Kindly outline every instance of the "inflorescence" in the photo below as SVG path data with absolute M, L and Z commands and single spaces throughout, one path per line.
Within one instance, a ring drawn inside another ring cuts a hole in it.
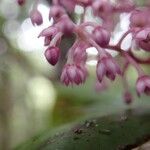
M 150 6 L 142 7 L 136 5 L 133 0 L 116 0 L 116 2 L 112 2 L 111 0 L 52 0 L 52 5 L 50 6 L 49 19 L 53 18 L 53 24 L 42 31 L 39 35 L 39 37 L 44 37 L 44 46 L 46 46 L 45 56 L 48 62 L 52 65 L 56 65 L 59 60 L 60 54 L 61 53 L 60 44 L 64 36 L 68 36 L 67 37 L 75 35 L 76 38 L 72 46 L 68 51 L 67 56 L 67 61 L 62 70 L 62 73 L 60 79 L 66 86 L 71 85 L 77 85 L 81 84 L 85 82 L 88 75 L 88 72 L 86 66 L 87 57 L 86 49 L 90 47 L 95 47 L 98 53 L 97 56 L 97 64 L 96 69 L 97 81 L 96 85 L 101 89 L 106 87 L 106 77 L 110 80 L 115 80 L 116 76 L 121 76 L 124 86 L 124 99 L 127 104 L 130 104 L 132 101 L 132 95 L 130 91 L 129 92 L 128 82 L 126 78 L 126 72 L 130 64 L 137 70 L 138 77 L 136 83 L 136 87 L 137 95 L 139 96 L 144 93 L 147 95 L 150 95 L 150 76 L 145 74 L 142 68 L 141 69 L 141 64 L 150 64 L 150 58 L 144 59 L 137 57 L 134 53 L 134 49 L 141 49 L 146 52 L 150 52 L 150 21 L 149 17 L 150 11 Z M 130 24 L 128 30 L 124 32 L 122 36 L 115 45 L 111 45 L 110 42 L 115 27 L 119 21 L 118 16 L 123 13 L 127 13 L 130 14 Z M 38 4 L 38 0 L 36 0 L 33 8 L 30 14 L 31 21 L 33 25 L 40 25 L 44 22 L 41 14 L 37 8 Z M 70 14 L 74 14 L 76 5 L 83 7 L 83 13 L 80 17 L 80 22 L 77 23 L 71 19 Z M 121 45 L 124 40 L 129 34 L 132 35 L 132 43 L 128 49 L 124 50 Z M 99 23 L 84 20 L 89 8 L 91 10 L 93 17 L 99 19 Z M 117 62 L 113 56 L 108 52 L 109 50 L 118 52 L 118 54 L 123 61 L 121 65 Z M 16 0 L 20 6 L 24 5 L 26 0 Z M 87 30 L 89 26 L 92 30 Z

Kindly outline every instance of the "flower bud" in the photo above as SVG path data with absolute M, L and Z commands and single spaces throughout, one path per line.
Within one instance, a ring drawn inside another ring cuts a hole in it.
M 42 24 L 43 23 L 43 19 L 41 13 L 36 9 L 35 9 L 31 11 L 30 15 L 31 21 L 33 25 L 38 25 L 38 26 Z
M 148 10 L 136 10 L 132 12 L 130 19 L 130 27 L 133 28 L 142 28 L 150 25 L 150 21 L 149 16 L 150 11 Z
M 102 47 L 104 47 L 108 45 L 110 40 L 110 32 L 103 28 L 99 26 L 97 27 L 93 30 L 92 36 L 93 34 L 93 38 L 98 45 Z
M 137 45 L 138 46 L 144 50 L 150 52 L 150 28 L 146 28 L 136 33 L 134 37 Z
M 97 76 L 97 77 L 100 83 L 102 81 L 105 75 L 107 75 L 105 76 L 111 80 L 115 80 L 115 78 L 117 74 L 121 75 L 121 71 L 119 66 L 114 59 L 110 56 L 105 56 L 103 57 L 98 61 L 96 70 Z
M 142 75 L 144 76 L 140 76 L 137 80 L 136 85 L 136 89 L 138 96 L 139 96 L 144 93 L 147 95 L 150 95 L 150 76 L 146 75 Z
M 26 0 L 17 0 L 18 5 L 23 6 L 24 5 Z
M 125 91 L 125 93 L 123 95 L 124 102 L 129 105 L 130 104 L 131 104 L 133 99 L 131 93 L 129 91 Z
M 47 60 L 50 64 L 54 66 L 55 64 L 56 66 L 56 62 L 57 63 L 59 58 L 60 52 L 59 48 L 55 47 L 51 47 L 47 48 L 47 50 L 45 52 L 45 56 Z
M 84 83 L 87 75 L 85 67 L 83 66 L 72 64 L 73 65 L 68 64 L 64 66 L 61 76 L 61 82 L 63 82 L 67 87 L 70 83 L 71 85 L 75 84 L 80 85 L 78 84 Z

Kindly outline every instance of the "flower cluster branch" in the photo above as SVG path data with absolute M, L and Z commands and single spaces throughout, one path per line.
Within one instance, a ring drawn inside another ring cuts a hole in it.
M 86 67 L 86 63 L 88 58 L 87 54 L 86 49 L 90 47 L 95 47 L 98 53 L 97 56 L 97 64 L 96 69 L 97 81 L 96 85 L 102 89 L 106 87 L 106 77 L 113 82 L 117 76 L 121 76 L 123 82 L 124 92 L 123 96 L 126 103 L 129 104 L 132 102 L 132 95 L 129 90 L 129 87 L 126 75 L 126 72 L 129 66 L 131 65 L 136 69 L 138 76 L 136 83 L 136 87 L 137 95 L 139 96 L 144 93 L 147 95 L 150 95 L 150 76 L 145 74 L 140 64 L 150 65 L 150 58 L 144 59 L 137 57 L 134 53 L 135 49 L 141 49 L 146 52 L 150 52 L 150 18 L 149 20 L 150 9 L 149 5 L 142 7 L 137 6 L 133 0 L 116 0 L 115 2 L 110 0 L 53 0 L 51 7 L 50 5 L 49 19 L 53 18 L 53 24 L 42 31 L 39 35 L 39 37 L 44 37 L 44 46 L 47 47 L 45 53 L 45 57 L 50 64 L 54 66 L 59 60 L 61 53 L 60 43 L 64 36 L 69 37 L 75 35 L 76 37 L 73 45 L 68 50 L 66 63 L 62 70 L 62 73 L 60 78 L 61 82 L 67 86 L 72 85 L 77 85 L 81 84 L 85 82 L 88 75 L 88 71 Z M 128 30 L 124 32 L 122 36 L 115 45 L 111 45 L 112 34 L 114 31 L 115 27 L 119 21 L 118 16 L 123 13 L 130 14 L 130 24 Z M 41 14 L 37 8 L 39 0 L 36 0 L 32 10 L 30 14 L 31 21 L 33 25 L 40 25 L 44 22 Z M 69 14 L 74 13 L 76 6 L 80 6 L 83 8 L 83 12 L 80 18 L 80 24 L 72 21 Z M 127 51 L 121 47 L 122 43 L 129 34 L 133 35 L 132 36 L 132 41 L 130 46 Z M 109 52 L 109 50 L 117 51 L 120 57 L 125 63 L 120 65 L 113 56 Z M 96 17 L 100 23 L 90 21 L 86 21 L 87 9 L 91 10 L 93 17 L 93 21 Z M 26 0 L 16 0 L 20 6 L 24 5 Z M 91 30 L 87 30 L 89 26 Z

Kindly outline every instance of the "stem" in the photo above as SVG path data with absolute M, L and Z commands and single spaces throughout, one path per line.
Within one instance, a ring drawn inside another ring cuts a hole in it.
M 129 65 L 129 63 L 130 62 L 126 61 L 124 67 L 123 66 L 123 70 L 122 74 L 124 75 Z
M 33 6 L 33 10 L 37 10 L 38 5 L 40 0 L 36 0 L 36 1 Z
M 106 48 L 109 50 L 113 50 L 119 52 L 123 51 L 122 50 L 118 45 L 108 45 Z
M 131 64 L 135 67 L 137 71 L 139 76 L 143 75 L 144 73 L 144 72 L 140 66 L 138 64 L 127 52 L 123 52 L 123 54 Z
M 145 59 L 141 59 L 135 56 L 131 50 L 129 50 L 128 53 L 137 63 L 142 64 L 150 64 L 150 58 Z M 113 50 L 119 52 L 124 51 L 116 45 L 108 45 L 106 48 L 109 50 Z
M 82 31 L 82 32 L 86 38 L 86 41 L 90 43 L 88 44 L 90 44 L 97 49 L 98 52 L 102 55 L 107 55 L 107 52 L 98 45 L 91 37 L 86 31 Z
M 72 63 L 73 61 L 73 52 L 77 46 L 79 42 L 79 40 L 76 40 L 74 44 L 72 46 L 68 51 L 67 56 L 67 63 Z
M 113 45 L 108 45 L 107 48 L 113 50 L 117 51 L 118 52 L 119 52 L 124 55 L 127 59 L 136 69 L 139 75 L 143 75 L 144 73 L 140 66 L 139 66 L 137 61 L 130 55 L 130 51 L 127 52 L 123 50 L 117 45 L 111 46 Z
M 119 46 L 120 48 L 121 44 L 125 38 L 129 33 L 131 33 L 132 30 L 127 30 L 129 31 L 125 32 L 117 44 L 117 46 Z
M 124 66 L 123 69 L 122 76 L 122 80 L 123 86 L 125 90 L 128 90 L 129 85 L 128 84 L 125 74 L 129 65 L 129 63 L 130 62 L 126 61 Z

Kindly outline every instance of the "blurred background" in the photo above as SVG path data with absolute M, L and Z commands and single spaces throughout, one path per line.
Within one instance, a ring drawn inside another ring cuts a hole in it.
M 50 66 L 45 59 L 43 54 L 45 49 L 43 46 L 43 39 L 36 38 L 42 29 L 51 25 L 54 20 L 48 20 L 49 7 L 50 3 L 47 1 L 42 0 L 38 8 L 44 19 L 43 25 L 39 27 L 33 27 L 29 18 L 28 19 L 28 14 L 32 7 L 32 1 L 30 1 L 23 7 L 19 7 L 15 2 L 15 0 L 0 0 L 0 149 L 4 150 L 11 149 L 15 147 L 22 142 L 36 135 L 48 130 L 52 131 L 59 126 L 77 121 L 87 117 L 98 116 L 102 116 L 120 111 L 127 108 L 138 107 L 150 107 L 149 97 L 144 97 L 138 99 L 135 92 L 135 83 L 137 75 L 134 69 L 131 67 L 128 72 L 128 79 L 130 82 L 130 90 L 133 94 L 134 100 L 130 106 L 126 106 L 122 99 L 123 88 L 121 83 L 121 79 L 119 78 L 114 82 L 112 83 L 108 81 L 108 90 L 100 91 L 100 89 L 95 90 L 96 77 L 95 72 L 96 60 L 89 60 L 87 63 L 89 74 L 88 78 L 85 84 L 78 87 L 66 87 L 61 84 L 59 80 L 60 74 L 62 67 L 65 62 L 65 57 L 66 51 L 70 46 L 74 38 L 70 39 L 64 39 L 62 43 L 62 58 L 56 67 Z M 115 31 L 115 38 L 111 40 L 115 42 L 129 25 L 129 14 L 121 14 L 121 19 Z M 88 55 L 97 55 L 96 51 L 93 47 L 87 50 Z M 82 14 L 82 8 L 78 7 L 76 9 L 76 19 Z M 146 73 L 150 73 L 150 67 L 144 67 Z M 146 1 L 141 0 L 137 2 L 142 6 Z M 90 10 L 86 19 L 92 19 Z M 130 36 L 129 39 L 125 41 L 130 43 Z M 117 57 L 117 54 L 113 53 L 112 54 Z M 140 54 L 144 55 L 141 51 Z M 123 44 L 127 46 L 127 43 Z

